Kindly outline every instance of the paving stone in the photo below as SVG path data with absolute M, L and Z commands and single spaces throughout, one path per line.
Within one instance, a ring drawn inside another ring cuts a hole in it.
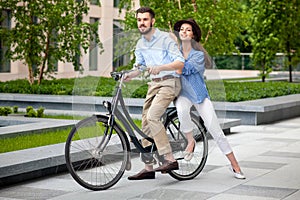
M 300 153 L 286 152 L 274 151 L 271 151 L 261 154 L 262 156 L 266 156 L 281 157 L 285 157 L 296 158 L 300 158 Z
M 183 199 L 192 200 L 207 199 L 215 195 L 214 193 L 197 192 L 180 190 L 164 189 L 157 189 L 159 190 L 154 190 L 132 198 L 129 198 L 129 200 L 139 200 L 137 199 L 144 200 L 181 200 Z
M 286 188 L 265 187 L 252 186 L 248 185 L 240 185 L 238 186 L 233 188 L 225 192 L 227 193 L 243 195 L 251 196 L 270 197 L 277 198 L 281 199 L 297 191 L 298 190 Z
M 242 166 L 248 168 L 266 169 L 270 169 L 275 170 L 282 167 L 286 165 L 286 164 L 271 162 L 262 162 L 246 161 L 241 161 L 240 164 Z
M 244 180 L 239 180 L 234 178 L 232 173 L 228 169 L 229 162 L 219 149 L 216 147 L 209 149 L 208 161 L 204 169 L 195 179 L 187 181 L 179 181 L 166 174 L 157 173 L 155 180 L 128 181 L 127 177 L 140 171 L 144 166 L 138 157 L 132 159 L 132 171 L 126 171 L 124 175 L 116 185 L 104 191 L 90 191 L 80 186 L 68 173 L 40 178 L 25 182 L 20 182 L 19 184 L 0 189 L 0 200 L 48 199 L 51 200 L 97 200 L 101 199 L 126 200 L 134 200 L 138 199 L 147 200 L 161 199 L 172 200 L 187 200 L 191 199 L 208 200 L 296 200 L 300 199 L 300 171 L 299 173 L 300 163 L 299 133 L 295 132 L 291 133 L 291 129 L 300 128 L 300 117 L 293 119 L 279 122 L 281 127 L 280 131 L 273 132 L 270 125 L 248 126 L 239 126 L 235 127 L 235 133 L 228 136 L 229 142 L 233 141 L 234 145 L 234 151 L 247 178 Z M 289 127 L 284 125 L 289 123 Z M 276 126 L 277 122 L 272 125 Z
M 55 190 L 51 190 L 35 188 L 25 187 L 21 186 L 19 187 L 15 186 L 17 187 L 8 188 L 1 190 L 1 194 L 0 192 L 1 197 L 13 198 L 17 199 L 32 200 L 46 200 L 51 198 L 54 197 L 62 195 L 67 193 L 65 191 Z

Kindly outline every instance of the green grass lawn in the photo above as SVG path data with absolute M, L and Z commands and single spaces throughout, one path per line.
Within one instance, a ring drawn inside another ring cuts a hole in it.
M 9 138 L 0 139 L 0 153 L 8 152 L 13 151 L 42 146 L 53 144 L 61 143 L 65 142 L 69 133 L 71 129 L 72 128 L 68 128 L 68 129 L 59 130 L 40 133 L 30 134 L 23 135 Z
M 31 148 L 60 143 L 65 143 L 69 134 L 71 130 L 71 128 L 65 128 L 67 129 L 63 129 L 51 131 L 44 131 L 40 133 L 37 133 L 21 135 L 14 137 L 0 139 L 0 153 L 2 153 L 14 151 Z M 64 119 L 74 119 L 73 116 L 68 116 L 62 115 L 58 116 L 46 115 L 45 117 L 49 118 Z M 134 120 L 138 127 L 141 127 L 141 120 Z M 74 118 L 78 119 L 82 119 L 85 117 L 79 116 Z

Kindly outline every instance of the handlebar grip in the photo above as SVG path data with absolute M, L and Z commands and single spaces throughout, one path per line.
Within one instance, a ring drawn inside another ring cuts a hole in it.
M 147 70 L 147 67 L 143 65 L 138 65 L 140 66 L 136 66 L 137 69 L 142 72 Z
M 134 69 L 130 70 L 125 70 L 118 72 L 112 72 L 110 73 L 111 77 L 113 77 L 116 81 L 120 80 L 123 75 L 127 73 L 129 73 L 136 70 L 137 69 Z
M 117 81 L 122 77 L 122 73 L 118 72 L 112 72 L 110 73 L 112 78 L 114 78 L 115 81 Z

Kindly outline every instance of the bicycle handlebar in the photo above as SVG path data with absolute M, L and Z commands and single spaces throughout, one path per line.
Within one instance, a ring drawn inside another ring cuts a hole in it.
M 121 79 L 124 74 L 129 73 L 133 71 L 134 71 L 138 70 L 143 71 L 147 70 L 147 67 L 145 66 L 140 65 L 138 66 L 134 66 L 134 69 L 128 70 L 123 70 L 119 72 L 113 72 L 109 73 L 111 74 L 111 78 L 112 76 L 116 82 L 117 81 Z
M 111 74 L 111 78 L 112 76 L 116 82 L 117 81 L 121 79 L 124 74 L 129 73 L 133 71 L 135 71 L 135 69 L 131 69 L 133 70 L 125 70 L 118 72 L 113 72 L 109 73 Z

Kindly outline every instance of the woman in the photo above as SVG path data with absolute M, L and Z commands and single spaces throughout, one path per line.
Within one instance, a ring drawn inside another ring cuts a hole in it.
M 193 152 L 195 147 L 195 143 L 191 129 L 192 125 L 190 114 L 190 109 L 193 105 L 203 120 L 206 127 L 218 145 L 221 150 L 227 157 L 231 164 L 231 170 L 236 178 L 241 179 L 245 179 L 245 177 L 241 170 L 229 143 L 228 142 L 220 126 L 206 87 L 203 76 L 205 68 L 211 67 L 211 62 L 206 51 L 200 43 L 201 35 L 201 30 L 197 23 L 192 19 L 185 20 L 181 20 L 175 23 L 174 28 L 175 34 L 179 40 L 179 45 L 185 60 L 185 64 L 183 69 L 181 78 L 182 82 L 182 89 L 180 94 L 175 103 L 178 113 L 178 117 L 181 123 L 181 129 L 186 135 L 188 140 L 188 144 L 185 151 L 184 159 L 188 161 L 193 157 Z

